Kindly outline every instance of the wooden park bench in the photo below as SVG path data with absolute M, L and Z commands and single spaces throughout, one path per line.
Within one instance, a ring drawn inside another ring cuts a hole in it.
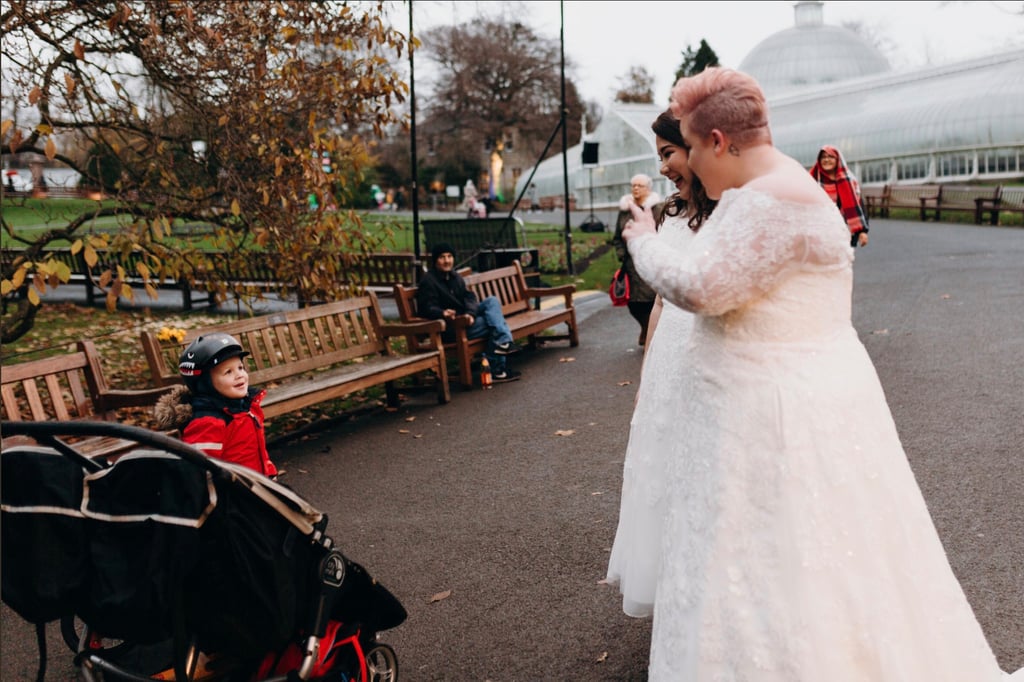
M 209 251 L 193 259 L 191 277 L 187 273 L 175 278 L 150 277 L 150 285 L 156 288 L 181 292 L 183 309 L 192 310 L 196 304 L 216 305 L 214 281 L 224 282 L 231 286 L 238 285 L 254 295 L 274 291 L 280 287 L 275 268 L 268 257 L 258 252 L 251 253 L 244 259 L 228 259 L 223 251 Z M 391 296 L 396 283 L 412 285 L 418 281 L 416 259 L 412 252 L 358 254 L 347 258 L 341 265 L 342 281 L 357 292 L 372 291 L 379 296 Z M 70 273 L 69 284 L 84 285 L 87 305 L 96 305 L 103 293 L 96 283 L 101 281 L 104 272 L 109 270 L 111 283 L 123 271 L 123 282 L 130 286 L 141 286 L 143 279 L 137 272 L 138 263 L 144 259 L 137 252 L 125 255 L 98 251 L 99 260 L 93 267 L 87 266 L 83 251 L 73 254 L 68 246 L 44 250 L 45 254 L 66 265 Z M 5 248 L 0 256 L 4 265 L 25 254 L 24 248 Z
M 132 390 L 118 390 L 109 388 L 103 373 L 99 354 L 91 340 L 77 341 L 75 352 L 20 363 L 4 364 L 0 385 L 3 407 L 3 419 L 11 421 L 60 421 L 83 420 L 119 421 L 125 408 L 150 408 L 155 405 L 159 397 L 168 392 L 168 388 Z M 103 457 L 115 455 L 137 446 L 137 442 L 108 437 L 92 436 L 75 443 L 75 447 L 83 454 L 93 457 Z M 3 442 L 3 448 L 22 440 L 6 437 Z
M 990 213 L 990 225 L 999 225 L 999 216 L 1001 212 L 1019 213 L 1024 214 L 1024 186 L 1014 187 L 998 186 L 993 196 L 976 199 L 975 216 L 975 223 L 982 224 L 985 211 Z
M 70 275 L 67 284 L 83 285 L 85 291 L 87 305 L 95 305 L 103 294 L 97 283 L 104 279 L 104 272 L 109 270 L 110 274 L 107 278 L 111 283 L 117 278 L 119 265 L 125 273 L 124 281 L 130 285 L 138 285 L 142 283 L 142 277 L 136 274 L 136 267 L 141 258 L 138 254 L 130 254 L 126 257 L 116 256 L 106 251 L 97 251 L 98 261 L 91 267 L 85 262 L 84 251 L 73 253 L 69 247 L 46 248 L 39 259 L 49 258 L 66 266 Z M 150 281 L 152 287 L 182 291 L 185 309 L 191 309 L 193 300 L 187 283 L 179 279 L 161 279 L 154 276 Z M 2 253 L 2 261 L 5 266 L 26 256 L 27 250 L 23 248 L 5 248 Z
M 868 217 L 888 217 L 888 202 L 890 195 L 890 185 L 885 185 L 879 186 L 875 185 L 861 187 L 861 198 L 864 210 Z
M 445 324 L 440 321 L 423 321 L 407 324 L 385 324 L 376 295 L 371 292 L 366 295 L 280 313 L 258 316 L 187 331 L 183 343 L 161 342 L 153 332 L 143 331 L 141 340 L 154 385 L 163 386 L 179 383 L 178 360 L 182 351 L 198 336 L 214 332 L 224 332 L 233 335 L 251 355 L 247 361 L 250 383 L 268 389 L 262 405 L 268 418 L 384 384 L 388 406 L 398 406 L 399 398 L 395 381 L 431 372 L 435 375 L 438 403 L 447 403 L 450 398 L 445 352 L 440 337 Z M 414 352 L 398 352 L 391 347 L 391 341 L 396 338 L 418 337 L 425 340 Z
M 481 300 L 489 296 L 496 296 L 502 302 L 502 310 L 514 339 L 527 339 L 531 348 L 545 342 L 567 340 L 573 348 L 579 345 L 577 320 L 573 299 L 575 285 L 570 284 L 548 288 L 528 288 L 521 265 L 516 260 L 512 265 L 483 272 L 474 272 L 464 277 L 468 288 Z M 465 389 L 473 386 L 472 357 L 485 350 L 488 340 L 484 338 L 469 339 L 466 334 L 471 318 L 463 314 L 450 323 L 452 340 L 443 346 L 457 358 L 459 369 L 459 381 Z M 417 287 L 395 285 L 395 299 L 400 319 L 404 324 L 425 320 L 418 313 L 416 307 Z M 535 309 L 530 306 L 530 299 L 561 296 L 564 300 L 564 308 Z M 413 335 L 408 338 L 409 348 L 430 351 L 429 341 L 420 336 Z M 563 323 L 567 325 L 567 333 L 541 335 L 544 331 Z
M 921 210 L 921 220 L 927 220 L 929 209 L 934 219 L 939 222 L 943 211 L 956 211 L 967 212 L 973 215 L 978 223 L 978 200 L 995 201 L 1000 188 L 996 186 L 962 186 L 940 185 L 934 195 L 924 195 L 919 198 Z
M 933 197 L 937 195 L 940 186 L 936 184 L 928 184 L 924 185 L 895 185 L 891 186 L 885 214 L 888 217 L 888 212 L 895 208 L 912 208 L 919 210 L 922 221 L 924 217 L 924 206 L 921 200 L 924 197 Z

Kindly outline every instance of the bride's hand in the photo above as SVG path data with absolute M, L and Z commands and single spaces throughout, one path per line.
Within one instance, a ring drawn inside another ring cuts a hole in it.
M 633 204 L 630 207 L 632 216 L 631 220 L 627 221 L 623 229 L 622 236 L 627 241 L 634 237 L 640 236 L 646 234 L 652 234 L 656 233 L 655 223 L 653 214 L 650 209 Z

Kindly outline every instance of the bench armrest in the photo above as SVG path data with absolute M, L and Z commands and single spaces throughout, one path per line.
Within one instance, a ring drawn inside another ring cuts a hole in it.
M 380 327 L 381 333 L 385 336 L 402 336 L 426 334 L 441 334 L 445 329 L 445 324 L 444 320 L 423 320 L 414 322 L 402 323 L 391 323 L 385 324 Z
M 452 329 L 458 333 L 468 328 L 472 323 L 472 316 L 468 314 L 463 314 L 461 315 L 456 315 L 451 322 Z
M 147 407 L 155 405 L 158 399 L 173 389 L 173 385 L 156 388 L 133 390 L 123 390 L 119 389 L 109 390 L 97 397 L 97 411 L 104 411 L 128 407 Z
M 523 293 L 524 298 L 535 298 L 552 297 L 562 295 L 565 300 L 565 304 L 567 308 L 572 307 L 572 296 L 576 289 L 575 284 L 564 284 L 559 286 L 546 288 L 537 288 L 527 287 Z

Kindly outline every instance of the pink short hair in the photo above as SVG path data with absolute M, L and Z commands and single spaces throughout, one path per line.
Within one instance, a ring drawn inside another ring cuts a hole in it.
M 690 116 L 689 125 L 691 130 L 703 138 L 708 137 L 713 129 L 720 129 L 740 145 L 757 142 L 772 143 L 768 120 L 768 108 L 763 91 L 754 78 L 742 72 L 720 67 L 709 67 L 699 74 L 679 79 L 672 90 L 670 108 L 675 117 L 681 119 L 685 116 Z

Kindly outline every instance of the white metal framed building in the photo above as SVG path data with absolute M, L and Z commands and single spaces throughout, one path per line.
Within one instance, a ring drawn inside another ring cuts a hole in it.
M 774 34 L 754 47 L 738 68 L 756 77 L 768 96 L 774 145 L 810 168 L 822 144 L 837 146 L 863 185 L 1024 180 L 1024 47 L 961 62 L 893 73 L 884 57 L 850 30 L 823 24 L 820 2 L 798 2 L 795 6 L 796 26 Z M 663 196 L 674 189 L 659 176 L 651 124 L 664 105 L 610 104 L 598 128 L 586 140 L 598 143 L 599 163 L 590 169 L 581 164 L 582 143 L 568 150 L 569 185 L 579 208 L 589 207 L 592 177 L 594 208 L 610 208 L 629 190 L 629 178 L 643 172 L 656 179 L 656 188 Z M 540 163 L 533 178 L 539 196 L 561 196 L 563 189 L 561 156 Z M 525 171 L 519 178 L 522 184 L 531 173 Z

